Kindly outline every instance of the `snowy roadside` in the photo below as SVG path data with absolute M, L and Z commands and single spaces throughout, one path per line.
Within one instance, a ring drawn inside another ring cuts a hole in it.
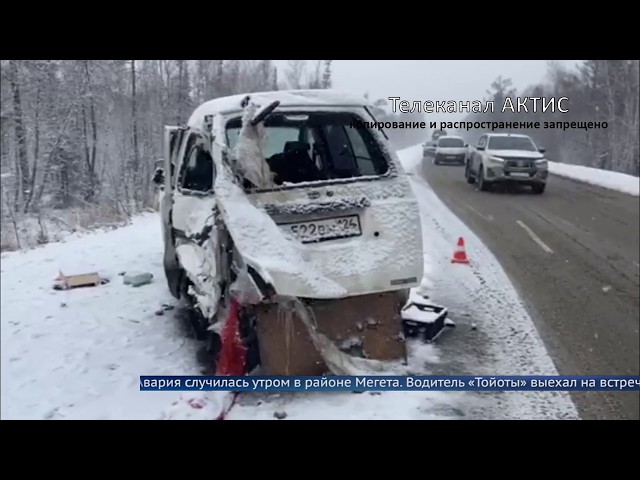
M 429 262 L 429 279 L 422 282 L 434 302 L 447 306 L 457 327 L 437 341 L 438 355 L 447 360 L 435 368 L 434 375 L 559 375 L 535 327 L 515 289 L 495 257 L 482 242 L 440 199 L 421 175 L 422 146 L 415 146 L 404 150 L 399 154 L 405 168 L 412 176 L 412 185 L 420 203 L 425 251 L 429 253 L 424 263 Z M 526 419 L 580 418 L 569 394 L 562 392 L 503 392 L 474 394 L 478 402 L 467 412 L 467 418 Z M 471 265 L 451 264 L 450 260 L 459 236 L 464 238 Z
M 139 376 L 151 374 L 199 374 L 193 345 L 170 310 L 160 317 L 154 313 L 165 302 L 173 304 L 164 279 L 162 265 L 162 238 L 157 214 L 146 214 L 134 219 L 133 224 L 116 230 L 69 237 L 64 243 L 52 243 L 30 251 L 5 253 L 1 258 L 1 365 L 2 419 L 156 419 L 179 394 L 175 392 L 159 392 L 151 395 L 139 393 Z M 101 286 L 57 292 L 51 286 L 60 269 L 65 274 L 97 272 L 110 279 L 110 283 Z M 155 276 L 151 284 L 135 288 L 124 284 L 119 272 L 136 270 L 150 272 Z
M 553 174 L 601 187 L 636 196 L 640 196 L 640 178 L 631 175 L 584 166 L 549 161 L 549 171 Z

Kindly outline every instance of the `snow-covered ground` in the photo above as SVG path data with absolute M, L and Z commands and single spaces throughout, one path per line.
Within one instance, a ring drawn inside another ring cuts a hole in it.
M 2 419 L 141 419 L 180 418 L 211 419 L 215 410 L 215 395 L 197 392 L 139 392 L 140 375 L 198 375 L 202 370 L 196 359 L 197 343 L 187 336 L 178 308 L 156 315 L 163 303 L 175 304 L 167 289 L 162 272 L 162 241 L 158 216 L 147 213 L 135 219 L 132 225 L 114 231 L 70 237 L 63 243 L 45 245 L 29 252 L 3 253 L 1 265 Z M 517 295 L 497 261 L 475 235 L 447 209 L 421 177 L 415 173 L 422 153 L 419 145 L 400 152 L 401 160 L 413 175 L 412 183 L 420 202 L 425 246 L 425 278 L 420 288 L 434 300 L 449 307 L 457 326 L 446 331 L 434 345 L 411 341 L 409 367 L 391 366 L 391 372 L 408 371 L 413 374 L 502 375 L 558 375 Z M 286 412 L 288 419 L 362 419 L 577 418 L 576 410 L 567 394 L 554 392 L 508 392 L 500 393 L 444 392 L 315 393 L 241 394 L 228 419 L 273 419 L 276 411 Z M 107 285 L 67 291 L 52 290 L 52 284 L 60 269 L 65 274 L 97 271 L 111 280 Z M 148 271 L 154 274 L 153 283 L 135 288 L 123 284 L 120 272 Z M 472 266 L 449 263 L 459 235 L 464 237 Z M 201 403 L 188 402 L 196 397 Z
M 640 178 L 631 175 L 584 166 L 549 161 L 549 171 L 554 174 L 609 189 L 615 190 L 635 196 L 640 196 Z
M 171 374 L 198 373 L 193 346 L 169 311 L 158 317 L 154 312 L 172 300 L 163 278 L 160 228 L 157 215 L 147 214 L 135 219 L 132 225 L 108 232 L 72 236 L 62 243 L 49 244 L 30 251 L 3 254 L 1 261 L 1 418 L 38 419 L 156 419 L 176 395 L 171 393 L 144 395 L 139 392 L 139 376 L 155 372 Z M 107 285 L 64 291 L 53 290 L 52 285 L 60 270 L 66 275 L 96 271 L 111 281 Z M 135 288 L 124 284 L 119 272 L 150 271 L 154 276 L 153 283 Z

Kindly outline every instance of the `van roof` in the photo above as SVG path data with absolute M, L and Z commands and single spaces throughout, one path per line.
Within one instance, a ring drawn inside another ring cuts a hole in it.
M 528 138 L 532 138 L 528 135 L 511 133 L 491 133 L 487 136 L 494 137 L 513 137 Z
M 262 104 L 276 100 L 280 101 L 280 107 L 304 106 L 315 107 L 330 106 L 361 107 L 370 104 L 365 97 L 346 91 L 331 89 L 310 89 L 306 90 L 289 90 L 258 92 L 247 93 L 217 98 L 206 102 L 197 107 L 187 122 L 190 127 L 198 127 L 203 124 L 204 116 L 230 113 L 243 110 L 241 103 L 246 96 L 250 96 L 252 101 Z

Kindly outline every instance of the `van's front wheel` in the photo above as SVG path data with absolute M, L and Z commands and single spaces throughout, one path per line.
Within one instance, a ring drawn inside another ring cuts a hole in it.
M 165 251 L 163 265 L 164 273 L 168 288 L 174 298 L 180 299 L 180 293 L 181 285 L 185 276 L 185 273 L 176 260 L 174 255 L 167 248 Z
M 484 178 L 484 169 L 482 165 L 480 165 L 480 166 L 476 182 L 478 190 L 485 192 L 489 190 L 490 188 L 490 183 L 486 182 Z
M 475 178 L 471 175 L 469 162 L 466 162 L 465 171 L 465 177 L 468 184 L 472 184 L 475 182 Z
M 544 193 L 546 185 L 547 184 L 541 183 L 543 184 L 533 184 L 532 187 L 532 192 L 535 194 L 540 194 Z

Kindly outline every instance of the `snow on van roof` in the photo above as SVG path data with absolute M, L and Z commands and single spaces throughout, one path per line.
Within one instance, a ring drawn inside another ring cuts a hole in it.
M 367 105 L 369 103 L 364 96 L 345 91 L 332 89 L 311 89 L 307 90 L 289 90 L 258 92 L 247 93 L 217 98 L 206 102 L 197 107 L 188 121 L 188 126 L 200 126 L 206 115 L 212 115 L 228 113 L 242 110 L 241 102 L 247 95 L 251 97 L 251 100 L 263 105 L 267 102 L 279 100 L 282 107 L 291 106 L 347 106 L 351 107 Z
M 506 137 L 508 136 L 513 137 L 526 138 L 530 138 L 530 136 L 522 134 L 508 133 L 491 133 L 487 135 L 489 136 L 496 137 Z
M 464 139 L 460 136 L 454 135 L 443 135 L 438 137 L 438 140 L 443 139 Z

